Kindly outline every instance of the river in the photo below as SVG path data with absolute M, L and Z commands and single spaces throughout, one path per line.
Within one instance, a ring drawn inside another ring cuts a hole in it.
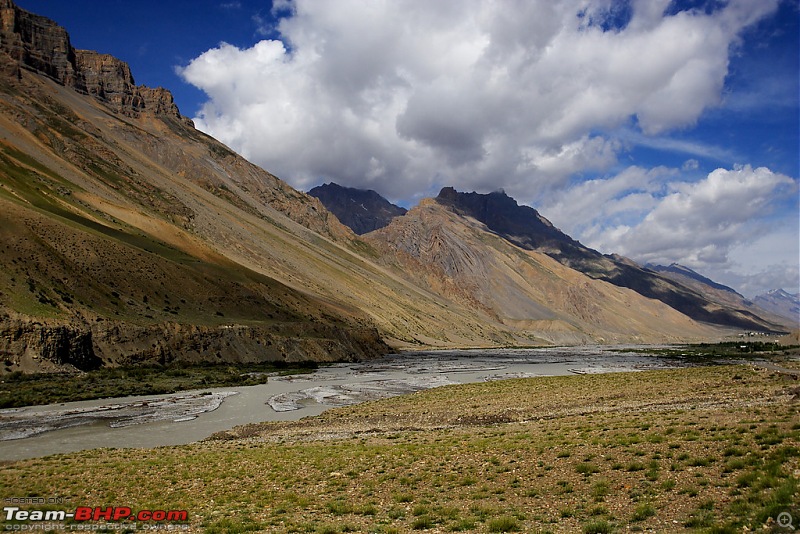
M 217 388 L 166 395 L 117 398 L 0 410 L 0 460 L 15 460 L 103 447 L 151 447 L 186 444 L 204 439 L 214 433 L 247 423 L 298 419 L 318 414 L 330 408 L 446 385 L 513 378 L 593 373 L 638 371 L 686 366 L 680 360 L 631 352 L 635 347 L 582 346 L 562 348 L 508 349 L 441 351 L 395 354 L 373 361 L 325 366 L 310 374 L 285 377 L 270 377 L 266 384 L 245 387 Z

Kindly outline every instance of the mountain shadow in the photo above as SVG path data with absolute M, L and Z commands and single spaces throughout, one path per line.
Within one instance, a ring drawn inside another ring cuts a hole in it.
M 662 301 L 673 308 L 698 321 L 735 328 L 782 331 L 781 326 L 766 320 L 747 310 L 730 308 L 711 301 L 695 291 L 618 255 L 605 255 L 582 244 L 561 231 L 533 208 L 521 205 L 502 191 L 486 194 L 457 192 L 453 187 L 444 187 L 434 200 L 461 215 L 471 217 L 483 223 L 491 230 L 521 248 L 540 251 L 562 263 L 593 278 L 607 281 L 615 285 L 631 289 L 644 296 Z
M 362 235 L 386 226 L 396 217 L 404 215 L 408 210 L 391 203 L 375 191 L 345 187 L 332 182 L 311 189 L 308 194 L 315 197 L 345 225 L 352 229 L 357 235 Z

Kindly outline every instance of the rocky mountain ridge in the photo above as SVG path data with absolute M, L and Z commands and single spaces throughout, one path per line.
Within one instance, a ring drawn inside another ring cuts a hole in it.
M 666 278 L 691 289 L 713 303 L 732 309 L 745 311 L 759 317 L 764 320 L 769 322 L 770 326 L 777 325 L 789 331 L 796 330 L 800 324 L 789 314 L 779 313 L 767 306 L 762 306 L 755 300 L 748 299 L 730 287 L 717 283 L 685 266 L 674 263 L 668 266 L 654 265 L 648 264 L 645 268 L 653 271 Z
M 136 86 L 128 64 L 112 56 L 88 50 L 77 50 L 72 46 L 67 31 L 48 18 L 31 13 L 16 6 L 12 0 L 0 0 L 0 49 L 13 61 L 6 61 L 4 67 L 7 74 L 20 76 L 20 69 L 29 69 L 48 76 L 60 84 L 80 92 L 91 95 L 107 104 L 118 113 L 133 115 L 148 113 L 170 116 L 191 125 L 191 120 L 181 115 L 170 91 L 163 88 L 150 88 L 142 85 Z
M 645 297 L 659 300 L 698 321 L 738 328 L 762 330 L 780 330 L 786 328 L 785 321 L 758 309 L 732 290 L 696 274 L 692 276 L 686 269 L 671 268 L 653 269 L 640 266 L 631 260 L 617 255 L 605 255 L 583 245 L 561 231 L 533 208 L 519 204 L 502 190 L 486 194 L 459 192 L 452 187 L 444 187 L 435 199 L 437 203 L 463 217 L 471 218 L 486 225 L 487 230 L 497 234 L 522 249 L 544 253 L 562 264 L 595 279 L 603 280 L 620 287 L 632 289 Z M 334 191 L 320 199 L 328 206 L 342 201 L 334 199 Z
M 579 243 L 556 228 L 533 208 L 518 205 L 516 201 L 501 191 L 484 195 L 473 193 L 461 193 L 447 187 L 442 189 L 436 200 L 458 213 L 472 217 L 486 224 L 488 228 L 524 249 L 541 251 L 563 264 L 596 279 L 604 280 L 617 286 L 631 289 L 646 297 L 659 300 L 695 320 L 738 328 L 772 330 L 782 327 L 762 319 L 751 311 L 731 308 L 725 305 L 710 301 L 697 292 L 646 269 L 629 260 L 610 255 L 604 255 Z
M 729 293 L 734 293 L 738 294 L 734 289 L 714 281 L 685 266 L 681 265 L 677 263 L 673 263 L 668 266 L 649 264 L 644 267 L 650 270 L 662 274 L 671 275 L 680 280 L 691 280 L 717 290 Z M 745 297 L 739 295 L 742 299 Z
M 407 210 L 391 203 L 375 191 L 344 187 L 332 182 L 310 189 L 308 194 L 319 199 L 341 222 L 350 228 L 358 235 L 362 235 L 388 225 L 394 218 L 405 214 Z
M 598 280 L 565 266 L 541 251 L 524 249 L 492 231 L 482 221 L 460 215 L 434 199 L 425 199 L 404 216 L 396 218 L 387 226 L 364 236 L 369 242 L 385 251 L 383 255 L 387 262 L 399 257 L 401 268 L 408 278 L 462 305 L 482 312 L 495 321 L 515 329 L 520 334 L 558 344 L 601 342 L 610 343 L 635 343 L 658 338 L 663 342 L 677 342 L 689 338 L 713 335 L 713 328 L 701 324 L 658 301 L 645 298 L 633 291 Z
M 72 49 L 67 33 L 48 19 L 29 14 L 8 0 L 0 0 L 0 362 L 0 372 L 82 369 L 99 365 L 156 364 L 174 361 L 348 360 L 368 358 L 398 347 L 491 347 L 555 343 L 692 341 L 722 335 L 721 330 L 696 322 L 671 308 L 556 261 L 545 252 L 564 242 L 556 228 L 548 229 L 551 244 L 535 251 L 521 230 L 513 232 L 516 242 L 473 216 L 469 202 L 458 208 L 461 193 L 448 192 L 452 206 L 433 199 L 361 238 L 340 222 L 317 198 L 298 191 L 195 128 L 177 112 L 168 90 L 137 87 L 126 64 L 110 56 Z M 516 202 L 498 195 L 499 203 Z

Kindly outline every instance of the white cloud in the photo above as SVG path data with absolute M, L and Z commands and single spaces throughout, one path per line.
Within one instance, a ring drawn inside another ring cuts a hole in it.
M 739 243 L 732 247 L 729 254 L 730 262 L 725 272 L 720 274 L 720 279 L 730 278 L 731 283 L 736 283 L 743 294 L 751 297 L 775 288 L 782 288 L 793 294 L 800 293 L 800 241 L 797 237 L 800 233 L 800 221 L 795 213 L 769 222 L 769 232 L 751 241 Z
M 208 100 L 194 120 L 197 126 L 302 190 L 329 180 L 345 185 L 375 189 L 390 198 L 409 200 L 436 193 L 442 185 L 485 192 L 502 188 L 522 202 L 543 206 L 542 212 L 575 238 L 606 252 L 620 252 L 642 261 L 677 262 L 746 283 L 759 272 L 778 272 L 786 257 L 758 261 L 759 269 L 746 270 L 739 251 L 748 245 L 770 242 L 771 229 L 763 217 L 797 185 L 785 176 L 760 168 L 718 169 L 699 182 L 689 182 L 679 169 L 630 167 L 610 178 L 575 182 L 619 167 L 621 153 L 629 144 L 727 163 L 739 159 L 725 147 L 673 139 L 669 133 L 693 126 L 705 109 L 720 105 L 730 54 L 735 50 L 742 30 L 775 10 L 779 0 L 732 0 L 701 9 L 671 13 L 671 0 L 633 0 L 628 4 L 605 0 L 554 2 L 550 0 L 462 0 L 458 2 L 419 0 L 281 0 L 272 3 L 279 24 L 264 28 L 282 40 L 264 40 L 247 49 L 222 43 L 179 69 L 182 78 L 206 92 Z M 698 160 L 689 158 L 682 171 L 697 174 Z M 796 218 L 797 205 L 788 211 Z
M 609 179 L 588 181 L 562 192 L 563 198 L 542 209 L 558 225 L 565 225 L 589 245 L 605 252 L 617 252 L 643 263 L 680 263 L 703 272 L 725 273 L 735 266 L 738 272 L 755 274 L 767 266 L 798 262 L 797 183 L 789 177 L 761 168 L 742 166 L 731 170 L 717 169 L 698 182 L 674 181 L 678 174 L 676 169 L 654 169 L 650 171 L 632 167 Z M 776 223 L 772 214 L 779 211 L 792 214 Z
M 425 0 L 366 1 L 284 0 L 275 4 L 282 17 L 276 30 L 284 42 L 265 40 L 244 50 L 225 43 L 200 55 L 179 71 L 185 80 L 206 92 L 210 98 L 194 121 L 197 126 L 301 189 L 329 179 L 352 186 L 369 186 L 395 198 L 408 198 L 440 184 L 492 190 L 503 185 L 511 194 L 531 198 L 531 189 L 561 186 L 575 173 L 610 169 L 622 144 L 601 133 L 635 123 L 645 137 L 692 125 L 705 108 L 719 104 L 731 47 L 742 29 L 775 9 L 777 0 L 734 0 L 712 13 L 691 10 L 665 16 L 666 0 L 633 0 L 629 20 L 603 31 L 603 25 L 617 15 L 608 0 L 553 2 L 549 0 L 432 2 Z
M 664 186 L 663 182 L 675 178 L 678 174 L 676 170 L 660 167 L 648 170 L 638 167 L 629 167 L 612 178 L 587 180 L 568 189 L 560 190 L 551 201 L 543 205 L 542 212 L 566 233 L 582 240 L 588 244 L 605 248 L 604 243 L 596 240 L 606 232 L 622 232 L 621 228 L 631 224 L 637 224 L 646 215 L 656 207 L 659 201 L 656 196 Z M 614 241 L 607 236 L 603 236 L 604 241 Z
M 684 162 L 682 166 L 682 170 L 685 171 L 694 171 L 698 169 L 699 169 L 699 164 L 698 160 L 694 159 L 689 159 Z
M 737 161 L 737 155 L 729 149 L 698 141 L 689 141 L 671 138 L 667 135 L 651 136 L 626 128 L 615 130 L 614 136 L 624 142 L 651 149 L 679 154 L 686 154 L 699 157 L 716 160 L 720 162 Z

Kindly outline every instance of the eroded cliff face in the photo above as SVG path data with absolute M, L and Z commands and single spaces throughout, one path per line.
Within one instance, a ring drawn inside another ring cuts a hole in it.
M 79 82 L 76 75 L 74 50 L 66 30 L 45 17 L 33 14 L 19 8 L 10 0 L 0 0 L 0 48 L 14 59 L 21 65 L 41 72 L 68 86 L 74 86 Z
M 40 371 L 49 372 L 67 369 L 90 370 L 98 368 L 103 362 L 95 355 L 90 332 L 70 324 L 48 324 L 33 320 L 14 320 L 4 315 L 0 320 L 0 355 L 4 372 L 21 371 Z
M 48 18 L 30 13 L 18 7 L 10 0 L 0 0 L 0 49 L 16 62 L 17 69 L 26 68 L 48 76 L 63 85 L 93 96 L 106 104 L 116 112 L 134 116 L 144 113 L 171 116 L 191 126 L 191 120 L 181 116 L 170 92 L 162 88 L 155 89 L 136 85 L 128 65 L 115 57 L 87 50 L 77 50 L 72 46 L 67 31 Z
M 0 320 L 0 372 L 37 372 L 86 371 L 106 366 L 165 365 L 173 363 L 207 363 L 316 362 L 357 361 L 371 358 L 389 351 L 374 328 L 351 329 L 347 331 L 327 325 L 296 324 L 278 330 L 256 325 L 230 325 L 210 326 L 190 325 L 173 322 L 151 325 L 137 325 L 121 321 L 67 322 L 20 316 L 1 315 Z

